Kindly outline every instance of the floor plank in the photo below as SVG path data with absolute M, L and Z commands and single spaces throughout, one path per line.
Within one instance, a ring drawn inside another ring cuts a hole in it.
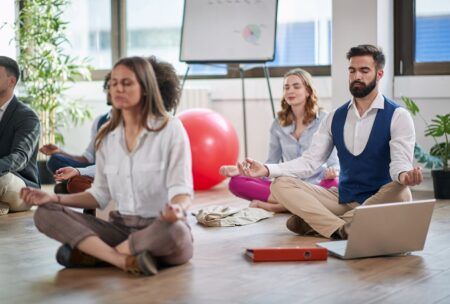
M 450 290 L 447 283 L 450 279 L 450 201 L 439 201 L 436 205 L 425 250 L 408 256 L 363 259 L 344 261 L 330 257 L 327 261 L 309 262 L 279 262 L 254 264 L 243 256 L 245 247 L 268 246 L 313 246 L 316 242 L 325 240 L 320 238 L 296 236 L 285 229 L 285 224 L 288 214 L 281 214 L 255 224 L 240 227 L 206 228 L 197 224 L 194 218 L 190 216 L 195 242 L 195 254 L 191 262 L 182 266 L 163 270 L 156 277 L 136 278 L 113 268 L 93 269 L 64 269 L 55 262 L 54 255 L 59 244 L 40 234 L 33 225 L 33 211 L 8 215 L 0 217 L 0 303 L 222 303 L 409 303 L 450 303 Z M 223 185 L 215 189 L 196 193 L 193 210 L 212 204 L 245 207 L 247 203 L 230 195 Z M 418 199 L 432 197 L 431 193 L 415 192 L 414 197 Z M 100 216 L 106 216 L 108 212 L 100 212 Z

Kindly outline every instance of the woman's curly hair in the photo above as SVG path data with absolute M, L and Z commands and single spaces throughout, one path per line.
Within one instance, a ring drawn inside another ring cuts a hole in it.
M 158 59 L 154 56 L 151 56 L 147 59 L 152 66 L 154 70 L 159 89 L 163 100 L 166 111 L 170 112 L 178 106 L 180 100 L 181 92 L 180 81 L 176 72 L 173 66 L 169 63 Z
M 300 68 L 296 68 L 289 71 L 284 75 L 284 79 L 292 75 L 298 76 L 302 81 L 306 88 L 309 94 L 305 104 L 305 115 L 303 120 L 303 124 L 307 125 L 316 118 L 317 114 L 319 110 L 318 103 L 318 98 L 317 93 L 312 81 L 312 76 L 306 71 Z M 281 101 L 281 110 L 277 114 L 281 126 L 287 126 L 292 124 L 295 118 L 291 107 L 285 99 L 283 93 L 283 97 Z

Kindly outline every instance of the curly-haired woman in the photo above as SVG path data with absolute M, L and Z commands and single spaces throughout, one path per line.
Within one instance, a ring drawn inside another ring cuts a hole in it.
M 321 111 L 318 105 L 318 97 L 310 74 L 304 70 L 297 68 L 289 71 L 284 75 L 283 96 L 281 103 L 281 109 L 278 113 L 278 117 L 273 121 L 270 131 L 270 137 L 269 154 L 266 163 L 278 163 L 282 161 L 288 161 L 299 157 L 308 149 L 319 126 L 326 116 L 325 112 Z M 256 207 L 275 212 L 283 212 L 287 210 L 273 199 L 270 193 L 271 180 L 241 176 L 236 166 L 221 166 L 220 173 L 225 176 L 231 177 L 229 184 L 229 190 L 235 195 L 244 199 L 252 201 L 250 207 Z M 335 149 L 328 159 L 326 166 L 322 166 L 311 175 L 306 181 L 328 188 L 338 185 L 339 163 Z

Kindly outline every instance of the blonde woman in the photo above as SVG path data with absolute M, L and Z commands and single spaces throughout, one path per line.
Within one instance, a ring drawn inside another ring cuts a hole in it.
M 273 121 L 270 131 L 270 137 L 269 154 L 266 163 L 278 163 L 282 161 L 288 161 L 300 157 L 308 149 L 312 142 L 314 133 L 318 130 L 320 124 L 327 114 L 319 109 L 317 93 L 313 85 L 311 75 L 303 69 L 297 68 L 287 72 L 284 76 L 283 91 L 283 97 L 281 101 L 281 109 L 278 113 L 278 117 Z M 252 201 L 250 207 L 256 207 L 275 212 L 285 212 L 285 208 L 276 202 L 270 194 L 271 181 L 267 179 L 241 176 L 236 166 L 221 166 L 220 173 L 225 176 L 231 177 L 229 184 L 229 190 L 235 195 L 241 198 Z M 339 164 L 335 150 L 328 159 L 328 163 L 317 170 L 305 181 L 328 188 L 338 186 L 338 178 Z

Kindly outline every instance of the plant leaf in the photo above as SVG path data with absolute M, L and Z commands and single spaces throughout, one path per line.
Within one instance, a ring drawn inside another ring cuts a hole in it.
M 413 116 L 415 116 L 418 112 L 419 114 L 419 109 L 417 105 L 412 99 L 408 97 L 402 96 L 401 98 L 403 102 L 404 102 L 407 109 L 411 114 Z

